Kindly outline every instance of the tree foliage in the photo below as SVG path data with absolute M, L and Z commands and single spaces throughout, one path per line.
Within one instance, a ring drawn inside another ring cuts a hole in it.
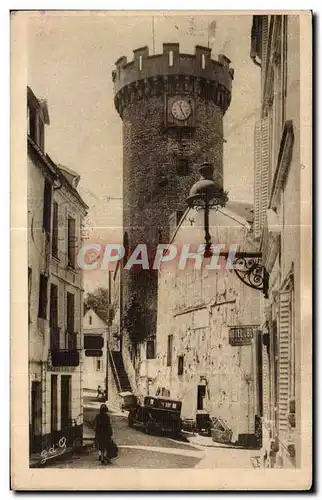
M 93 309 L 100 318 L 106 322 L 108 322 L 109 316 L 109 292 L 107 288 L 99 287 L 94 291 L 87 294 L 84 300 L 84 304 L 87 309 Z
M 145 325 L 143 311 L 137 298 L 134 294 L 130 299 L 124 310 L 123 317 L 123 326 L 128 332 L 131 338 L 134 343 L 142 341 L 142 337 L 144 337 Z

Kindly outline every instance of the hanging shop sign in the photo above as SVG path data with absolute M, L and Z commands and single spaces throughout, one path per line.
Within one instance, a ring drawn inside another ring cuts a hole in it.
M 229 327 L 229 344 L 233 346 L 238 346 L 251 345 L 254 337 L 255 332 L 258 328 L 257 326 L 249 325 L 247 326 L 241 326 Z

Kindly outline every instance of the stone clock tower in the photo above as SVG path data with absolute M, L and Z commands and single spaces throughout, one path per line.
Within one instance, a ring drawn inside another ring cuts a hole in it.
M 196 46 L 194 55 L 180 53 L 179 44 L 164 43 L 162 54 L 150 56 L 148 47 L 135 49 L 133 61 L 128 62 L 126 57 L 119 58 L 112 74 L 115 93 L 115 106 L 123 122 L 123 227 L 126 245 L 133 249 L 139 244 L 145 243 L 153 249 L 159 241 L 169 241 L 169 219 L 175 212 L 181 215 L 186 208 L 185 201 L 194 182 L 199 178 L 198 165 L 204 161 L 211 161 L 215 167 L 214 180 L 218 187 L 223 187 L 223 117 L 230 104 L 233 75 L 229 59 L 221 54 L 217 61 L 211 59 L 211 48 Z M 137 343 L 155 335 L 157 306 L 157 271 L 129 271 L 123 270 L 123 310 L 132 309 L 138 311 L 128 323 L 132 342 Z

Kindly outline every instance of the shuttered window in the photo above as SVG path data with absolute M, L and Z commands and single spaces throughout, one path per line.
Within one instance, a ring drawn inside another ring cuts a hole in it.
M 283 95 L 282 72 L 282 52 L 281 48 L 282 30 L 282 16 L 275 16 L 274 31 L 274 43 L 272 57 L 272 64 L 273 92 L 273 112 L 272 135 L 272 165 L 273 171 L 275 170 L 277 163 L 283 123 L 282 124 L 283 106 Z
M 263 90 L 264 86 L 264 80 L 266 75 L 265 75 L 267 64 L 268 43 L 268 39 L 269 23 L 268 16 L 262 16 L 261 37 L 261 57 L 262 71 L 261 73 L 262 83 L 261 87 Z
M 278 356 L 279 360 L 278 367 L 278 428 L 280 436 L 288 432 L 288 422 L 287 418 L 289 410 L 288 404 L 291 386 L 291 372 L 290 368 L 291 346 L 291 294 L 289 290 L 284 292 L 280 292 L 279 299 L 279 322 L 278 326 L 279 330 L 278 349 Z
M 269 118 L 265 117 L 256 123 L 255 128 L 255 171 L 254 186 L 255 184 L 254 193 L 254 236 L 257 240 L 260 238 L 262 229 L 265 222 L 266 214 L 268 203 L 269 173 L 270 154 L 269 151 Z
M 268 347 L 265 345 L 263 345 L 262 350 L 262 361 L 263 383 L 263 415 L 265 420 L 270 420 L 270 391 L 269 368 L 269 362 Z

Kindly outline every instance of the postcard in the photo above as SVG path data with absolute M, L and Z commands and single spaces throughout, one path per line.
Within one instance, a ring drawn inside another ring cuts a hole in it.
M 11 11 L 11 278 L 11 486 L 13 490 L 195 490 L 309 490 L 312 485 L 312 137 L 312 14 L 308 11 L 25 11 Z

